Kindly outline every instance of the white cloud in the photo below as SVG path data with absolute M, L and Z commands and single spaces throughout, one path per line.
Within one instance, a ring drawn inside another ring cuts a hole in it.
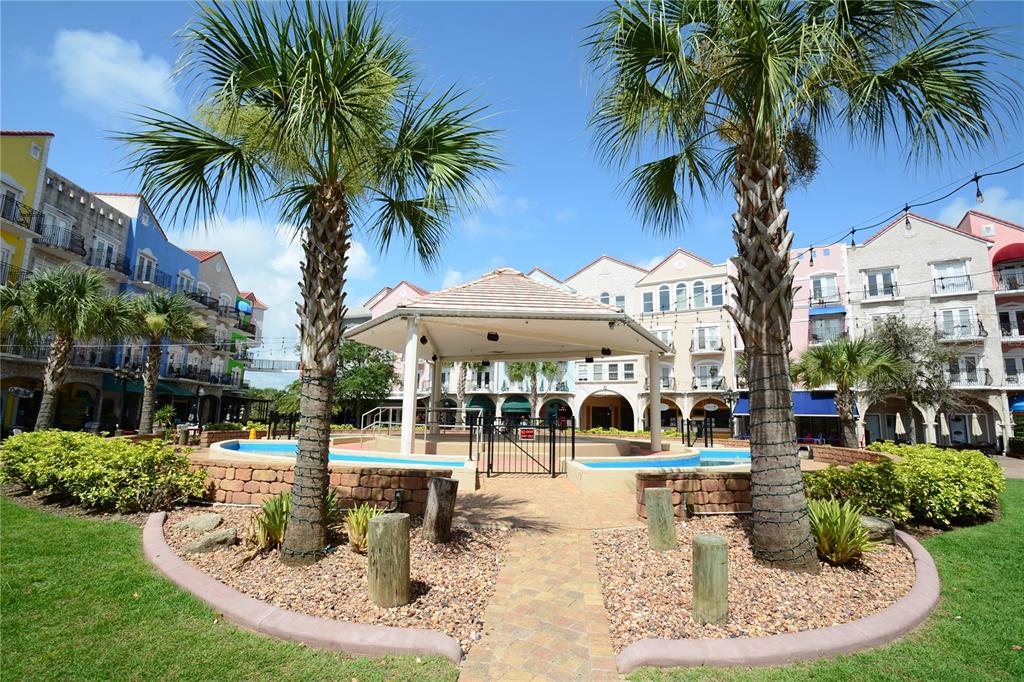
M 265 353 L 277 358 L 293 358 L 298 335 L 296 303 L 300 298 L 301 263 L 303 259 L 301 244 L 292 226 L 265 223 L 256 218 L 241 218 L 233 220 L 218 218 L 206 225 L 199 225 L 195 232 L 172 236 L 172 241 L 186 248 L 219 250 L 223 252 L 239 289 L 252 291 L 269 307 L 264 318 Z M 353 241 L 350 248 L 346 280 L 365 281 L 377 271 L 363 243 Z M 350 308 L 360 305 L 364 299 L 350 293 L 345 300 Z
M 464 273 L 461 271 L 450 268 L 445 273 L 442 283 L 442 288 L 448 288 L 459 284 L 466 281 Z
M 647 261 L 641 263 L 641 266 L 649 271 L 666 259 L 667 254 L 660 254 L 652 257 Z
M 571 208 L 563 208 L 556 211 L 554 215 L 555 222 L 563 224 L 573 222 L 578 218 L 578 214 L 576 210 Z
M 50 65 L 54 76 L 62 89 L 65 102 L 85 113 L 102 124 L 109 123 L 111 118 L 139 105 L 173 111 L 179 108 L 180 101 L 174 90 L 171 64 L 159 56 L 145 54 L 138 43 L 109 32 L 96 32 L 84 30 L 60 30 L 56 35 L 50 59 Z
M 1024 222 L 1024 199 L 1011 197 L 1008 190 L 999 186 L 994 186 L 983 189 L 984 202 L 979 205 L 972 197 L 958 196 L 949 204 L 943 208 L 938 217 L 939 221 L 945 224 L 954 226 L 958 224 L 968 210 L 974 209 L 1002 219 L 1020 224 Z M 973 196 L 973 185 L 971 191 Z

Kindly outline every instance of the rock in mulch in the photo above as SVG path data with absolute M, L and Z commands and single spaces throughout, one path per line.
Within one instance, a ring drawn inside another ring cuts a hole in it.
M 895 535 L 895 527 L 892 520 L 869 516 L 861 516 L 861 525 L 867 530 L 869 539 L 873 541 L 886 543 L 894 546 L 896 542 Z
M 285 567 L 274 552 L 259 556 L 239 566 L 240 561 L 251 551 L 243 544 L 210 553 L 184 555 L 184 547 L 193 539 L 189 532 L 176 528 L 177 523 L 196 514 L 196 510 L 187 509 L 170 513 L 163 529 L 170 547 L 193 565 L 218 580 L 250 596 L 296 612 L 350 622 L 435 629 L 454 637 L 466 652 L 478 640 L 483 629 L 483 615 L 515 531 L 505 529 L 453 528 L 451 543 L 435 545 L 424 541 L 418 521 L 414 521 L 410 543 L 412 601 L 408 605 L 395 608 L 376 607 L 368 598 L 366 557 L 352 553 L 346 543 L 311 566 Z M 248 526 L 253 510 L 234 507 L 216 507 L 227 525 L 240 529 Z
M 215 529 L 221 524 L 223 517 L 219 514 L 210 512 L 191 516 L 175 524 L 175 529 L 187 531 L 194 533 L 207 533 Z
M 219 549 L 233 546 L 237 541 L 237 534 L 235 528 L 222 528 L 222 529 L 211 531 L 195 539 L 182 548 L 182 553 L 187 554 L 196 554 L 212 552 Z
M 677 526 L 679 548 L 661 553 L 649 549 L 645 527 L 594 531 L 592 535 L 613 644 L 617 652 L 643 638 L 687 639 L 762 636 L 826 627 L 858 619 L 884 609 L 907 594 L 915 581 L 913 558 L 903 546 L 882 545 L 851 569 L 822 565 L 819 575 L 801 574 L 765 567 L 754 560 L 750 547 L 750 517 L 698 517 Z M 728 540 L 729 615 L 725 624 L 699 626 L 691 617 L 692 577 L 691 541 L 699 533 L 718 533 Z

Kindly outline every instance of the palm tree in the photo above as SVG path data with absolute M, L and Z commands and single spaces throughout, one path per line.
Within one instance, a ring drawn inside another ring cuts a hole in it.
M 204 340 L 208 334 L 208 326 L 194 311 L 190 300 L 182 293 L 148 293 L 134 299 L 135 325 L 134 334 L 144 339 L 148 343 L 143 371 L 144 391 L 141 410 L 139 432 L 145 434 L 153 433 L 153 426 L 157 386 L 163 354 L 163 342 L 167 340 L 174 342 L 194 342 Z
M 471 370 L 474 374 L 485 367 L 482 361 L 470 362 L 463 361 L 458 363 L 458 375 L 456 385 L 456 396 L 458 404 L 461 410 L 459 419 L 460 425 L 465 425 L 466 419 L 466 404 L 467 382 L 468 374 Z
M 993 46 L 994 31 L 965 24 L 958 4 L 892 0 L 828 0 L 736 2 L 697 0 L 622 0 L 601 14 L 586 40 L 593 66 L 603 80 L 591 117 L 598 147 L 608 162 L 631 169 L 624 186 L 645 227 L 665 236 L 681 229 L 688 200 L 731 188 L 736 204 L 733 233 L 739 255 L 730 312 L 741 331 L 748 359 L 750 386 L 754 554 L 764 563 L 797 570 L 817 571 L 797 453 L 789 368 L 792 280 L 786 194 L 792 183 L 809 182 L 818 164 L 818 139 L 836 130 L 877 145 L 895 137 L 911 159 L 978 147 L 991 138 L 995 112 L 1019 112 L 1018 86 L 1003 79 L 993 57 L 1002 53 Z
M 557 362 L 545 362 L 528 361 L 524 362 L 505 362 L 505 372 L 507 377 L 514 382 L 530 381 L 530 416 L 533 417 L 537 408 L 538 392 L 538 385 L 540 376 L 552 381 L 562 374 L 562 364 Z
M 492 131 L 481 126 L 484 109 L 465 103 L 463 94 L 451 88 L 432 96 L 422 90 L 405 41 L 390 34 L 384 23 L 361 3 L 340 4 L 310 1 L 303 5 L 262 3 L 199 5 L 196 19 L 185 29 L 181 69 L 196 89 L 198 107 L 192 122 L 160 111 L 137 119 L 138 130 L 118 135 L 130 146 L 130 168 L 141 172 L 143 190 L 160 205 L 173 205 L 188 215 L 207 217 L 232 196 L 243 204 L 276 204 L 301 236 L 304 256 L 299 313 L 301 377 L 301 419 L 291 511 L 281 554 L 287 563 L 309 563 L 321 556 L 326 543 L 325 505 L 328 445 L 339 341 L 344 320 L 346 260 L 354 222 L 358 220 L 383 251 L 394 239 L 406 239 L 422 261 L 437 263 L 451 217 L 478 204 L 482 178 L 500 167 Z
M 64 266 L 35 273 L 18 285 L 0 287 L 0 309 L 5 329 L 19 345 L 40 344 L 49 336 L 49 352 L 44 372 L 43 393 L 34 430 L 50 429 L 54 423 L 58 394 L 67 377 L 75 342 L 99 338 L 117 340 L 131 329 L 131 304 L 125 296 L 108 294 L 109 282 L 102 271 Z
M 897 376 L 901 369 L 900 363 L 893 355 L 878 344 L 867 338 L 852 340 L 842 337 L 820 345 L 808 347 L 791 366 L 791 376 L 794 382 L 801 382 L 809 389 L 835 384 L 835 404 L 842 431 L 843 446 L 858 447 L 859 441 L 856 420 L 854 416 L 855 388 L 881 376 Z

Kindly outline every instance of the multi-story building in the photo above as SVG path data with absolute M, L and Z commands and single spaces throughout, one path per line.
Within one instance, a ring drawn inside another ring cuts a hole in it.
M 941 436 L 940 417 L 932 406 L 914 406 L 917 440 L 958 444 L 1004 442 L 1012 431 L 1013 411 L 1024 412 L 1024 242 L 1020 226 L 972 211 L 954 228 L 912 214 L 895 221 L 862 244 L 794 249 L 794 304 L 791 331 L 794 358 L 809 347 L 847 336 L 856 338 L 871 333 L 876 320 L 891 314 L 933 326 L 939 340 L 957 352 L 946 371 L 958 394 L 960 407 L 945 414 L 949 436 Z M 742 396 L 732 416 L 733 402 L 746 387 L 737 362 L 743 351 L 741 336 L 724 307 L 733 294 L 727 277 L 736 273 L 731 261 L 717 264 L 678 248 L 650 270 L 604 255 L 562 280 L 536 267 L 527 274 L 535 280 L 624 310 L 671 347 L 654 378 L 661 386 L 660 424 L 669 428 L 681 419 L 713 418 L 718 426 L 727 426 L 734 416 L 739 434 L 747 430 Z M 557 380 L 541 380 L 536 416 L 575 415 L 580 427 L 650 428 L 649 378 L 644 357 L 587 358 L 566 364 Z M 469 370 L 466 405 L 505 415 L 519 411 L 528 403 L 529 386 L 509 381 L 502 362 Z M 832 387 L 808 390 L 798 386 L 793 394 L 799 434 L 817 439 L 839 437 Z M 896 413 L 908 410 L 896 397 L 873 405 L 859 395 L 858 408 L 865 441 L 896 437 Z M 367 303 L 374 318 L 406 299 L 424 295 L 424 290 L 404 282 L 379 292 Z M 443 407 L 456 407 L 455 367 L 442 371 Z M 418 373 L 418 392 L 425 407 L 430 373 L 424 365 Z
M 13 284 L 22 280 L 29 271 L 32 241 L 36 234 L 46 165 L 53 133 L 41 131 L 1 131 L 0 136 L 0 192 L 0 278 L 0 283 Z

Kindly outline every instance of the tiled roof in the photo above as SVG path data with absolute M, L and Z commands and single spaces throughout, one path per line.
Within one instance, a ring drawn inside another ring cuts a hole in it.
M 202 263 L 221 253 L 221 251 L 213 250 L 186 249 L 187 253 L 197 257 Z
M 242 297 L 252 302 L 255 307 L 263 309 L 268 309 L 267 305 L 258 299 L 258 298 L 253 292 L 249 291 L 240 291 L 239 294 Z
M 48 136 L 52 137 L 56 135 L 52 132 L 46 131 L 25 131 L 3 130 L 0 131 L 0 135 L 5 136 Z
M 601 304 L 592 299 L 569 293 L 563 290 L 530 278 L 518 271 L 508 268 L 502 268 L 489 273 L 476 280 L 426 295 L 400 304 L 398 308 L 416 310 L 455 310 L 487 313 L 500 311 L 563 314 L 588 314 L 605 315 L 619 312 L 615 307 Z

